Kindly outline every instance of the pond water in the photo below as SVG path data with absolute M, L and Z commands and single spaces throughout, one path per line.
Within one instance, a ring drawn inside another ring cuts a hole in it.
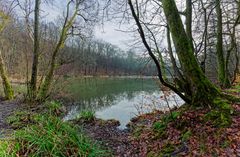
M 150 78 L 146 78 L 142 79 L 138 78 L 77 78 L 73 79 L 69 79 L 64 89 L 65 92 L 68 93 L 72 100 L 71 104 L 67 105 L 68 114 L 66 115 L 64 119 L 67 120 L 73 119 L 79 116 L 79 112 L 89 110 L 96 112 L 96 117 L 106 120 L 110 119 L 114 119 L 119 120 L 121 125 L 118 128 L 122 129 L 126 128 L 126 124 L 129 123 L 130 119 L 140 114 L 150 112 L 156 109 L 166 110 L 168 103 L 171 107 L 174 106 L 180 106 L 183 102 L 179 97 L 173 94 L 167 94 L 168 96 L 166 100 L 159 88 L 159 84 L 156 79 Z

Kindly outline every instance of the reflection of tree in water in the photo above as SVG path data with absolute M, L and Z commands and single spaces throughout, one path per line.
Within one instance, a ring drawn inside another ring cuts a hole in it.
M 71 92 L 75 100 L 75 102 L 68 106 L 68 110 L 74 110 L 76 111 L 73 111 L 78 113 L 83 110 L 91 110 L 96 111 L 103 110 L 118 103 L 123 100 L 126 100 L 130 102 L 137 96 L 141 94 L 143 91 L 150 94 L 159 89 L 156 86 L 154 81 L 151 79 L 99 79 L 87 78 L 89 79 L 78 80 L 74 80 L 77 81 L 72 83 L 72 87 L 70 87 Z
M 130 92 L 141 91 L 147 91 L 158 90 L 158 88 L 154 81 L 151 79 L 126 79 L 106 78 L 86 78 L 84 79 L 75 79 L 71 80 L 66 90 L 65 91 L 70 94 L 77 100 L 77 99 L 84 100 L 91 98 L 101 97 L 112 94 L 120 94 L 126 92 Z
M 77 106 L 79 112 L 83 110 L 90 110 L 94 111 L 103 110 L 111 106 L 117 105 L 116 104 L 120 101 L 126 99 L 129 101 L 130 101 L 137 95 L 133 93 L 139 93 L 137 92 L 127 92 L 129 93 L 114 94 L 110 94 L 102 97 L 92 98 L 91 98 L 87 100 L 81 100 L 71 104 L 71 105 L 68 106 L 69 109 L 68 110 Z

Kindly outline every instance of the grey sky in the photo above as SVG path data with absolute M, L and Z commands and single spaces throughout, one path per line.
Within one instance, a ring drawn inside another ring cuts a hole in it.
M 125 30 L 127 26 L 125 25 L 121 25 L 121 28 L 117 22 L 110 21 L 112 22 L 104 22 L 104 25 L 98 24 L 100 25 L 96 26 L 94 36 L 95 34 L 95 38 L 108 42 L 117 46 L 118 46 L 124 50 L 126 50 L 129 48 L 126 43 L 128 43 L 131 39 L 130 34 L 120 31 L 118 30 L 121 29 Z M 57 2 L 57 6 L 56 4 L 52 5 L 44 5 L 43 8 L 43 14 L 47 15 L 46 18 L 52 20 L 56 20 L 57 17 L 62 15 L 62 14 L 65 9 L 66 5 L 66 1 L 64 0 L 55 1 Z

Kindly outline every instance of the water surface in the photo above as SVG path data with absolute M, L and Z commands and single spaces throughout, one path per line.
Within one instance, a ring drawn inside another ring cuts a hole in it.
M 65 120 L 73 119 L 77 117 L 81 111 L 88 110 L 94 111 L 96 113 L 96 117 L 107 120 L 110 119 L 114 119 L 119 120 L 121 124 L 119 128 L 124 129 L 126 125 L 130 120 L 132 118 L 140 114 L 150 112 L 156 109 L 160 109 L 164 110 L 167 109 L 167 104 L 169 103 L 170 106 L 179 105 L 184 102 L 182 102 L 177 95 L 171 95 L 167 98 L 168 102 L 165 101 L 165 97 L 163 97 L 163 92 L 161 92 L 157 80 L 150 78 L 146 78 L 142 79 L 138 78 L 77 78 L 73 79 L 70 79 L 68 83 L 65 88 L 65 92 L 68 93 L 73 101 L 74 102 L 68 105 L 68 113 L 65 118 Z

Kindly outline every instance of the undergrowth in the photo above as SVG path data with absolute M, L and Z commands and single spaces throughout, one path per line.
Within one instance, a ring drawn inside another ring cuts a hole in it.
M 234 112 L 233 108 L 232 107 L 228 101 L 225 101 L 219 98 L 214 101 L 215 106 L 214 107 L 210 112 L 205 115 L 205 120 L 210 122 L 217 127 L 226 127 L 231 125 L 232 120 L 231 116 Z
M 9 118 L 8 123 L 16 125 L 20 125 L 19 129 L 15 130 L 10 139 L 4 139 L 0 140 L 0 156 L 3 157 L 33 156 L 40 157 L 40 156 L 57 157 L 77 156 L 84 157 L 109 156 L 108 152 L 101 148 L 98 143 L 94 142 L 87 137 L 82 133 L 81 129 L 67 122 L 63 122 L 60 118 L 57 117 L 52 114 L 56 111 L 55 109 L 60 107 L 60 105 L 56 103 L 50 103 L 53 108 L 50 108 L 48 113 L 44 114 L 28 113 L 24 112 L 20 112 L 16 114 Z M 26 123 L 30 121 L 32 123 Z M 26 121 L 23 119 L 27 119 Z
M 78 118 L 83 120 L 86 121 L 93 121 L 95 118 L 95 112 L 91 111 L 82 111 L 82 113 L 81 111 L 78 117 Z

